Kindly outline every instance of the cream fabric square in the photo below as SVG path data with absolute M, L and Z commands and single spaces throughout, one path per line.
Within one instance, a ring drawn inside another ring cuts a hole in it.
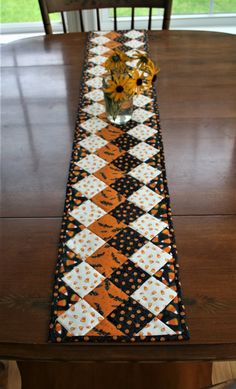
M 108 125 L 109 124 L 100 119 L 96 117 L 92 117 L 94 118 L 89 119 L 86 121 L 80 124 L 81 127 L 92 134 L 94 134 L 99 131 L 103 128 L 107 127 Z M 96 91 L 98 90 L 93 90 Z
M 102 275 L 86 262 L 82 262 L 77 266 L 73 268 L 73 270 L 66 274 L 62 279 L 62 280 L 70 286 L 80 297 L 84 297 L 94 289 L 104 280 L 104 276 Z
M 131 223 L 130 224 L 130 228 L 131 227 L 138 232 L 148 239 L 151 240 L 157 235 L 164 229 L 169 226 L 167 224 L 147 213 L 138 218 L 137 220 Z
M 85 97 L 92 100 L 96 102 L 103 100 L 104 96 L 103 91 L 99 89 L 96 89 L 92 91 L 86 94 L 85 93 Z
M 91 38 L 91 42 L 97 45 L 104 45 L 104 44 L 109 42 L 111 40 L 104 36 L 100 36 L 92 39 Z
M 128 151 L 129 153 L 144 162 L 159 152 L 159 150 L 148 144 L 144 142 L 141 142 L 139 143 Z
M 96 103 L 88 105 L 84 109 L 83 107 L 83 112 L 84 111 L 94 116 L 100 115 L 101 113 L 105 112 L 105 106 L 102 104 Z
M 105 166 L 107 163 L 107 161 L 106 161 L 94 154 L 90 154 L 75 164 L 84 170 L 90 173 L 93 173 Z
M 106 243 L 105 241 L 87 229 L 84 229 L 68 241 L 67 240 L 66 244 L 69 248 L 70 249 L 78 255 L 79 255 L 82 260 L 84 260 L 91 255 L 99 248 L 104 244 Z
M 147 212 L 151 209 L 157 204 L 164 198 L 156 193 L 152 190 L 145 186 L 143 186 L 129 197 L 128 196 L 128 200 L 136 205 L 140 208 Z
M 135 300 L 137 301 L 155 315 L 157 315 L 176 297 L 177 293 L 173 290 L 162 283 L 155 278 L 151 276 L 147 281 L 142 284 L 140 288 L 135 291 L 131 296 Z
M 107 57 L 97 55 L 91 58 L 89 58 L 89 62 L 91 62 L 95 64 L 100 65 L 104 63 L 107 59 Z
M 137 126 L 128 131 L 128 135 L 129 134 L 133 136 L 142 141 L 144 141 L 150 137 L 156 134 L 157 132 L 156 130 L 148 126 L 141 124 Z
M 130 257 L 129 259 L 135 263 L 141 268 L 151 275 L 155 274 L 158 270 L 164 266 L 168 260 L 172 258 L 170 254 L 167 253 L 151 242 L 149 242 L 146 244 Z
M 90 78 L 87 82 L 86 80 L 86 84 L 90 87 L 97 88 L 97 89 L 102 88 L 102 78 L 100 77 L 95 77 L 91 79 Z
M 152 180 L 158 176 L 162 172 L 145 163 L 142 163 L 128 173 L 130 175 L 137 179 L 145 184 L 147 184 Z
M 87 227 L 95 221 L 105 215 L 106 213 L 105 211 L 89 200 L 87 200 L 82 204 L 78 207 L 74 208 L 70 213 L 71 217 L 72 216 L 82 224 Z
M 141 108 L 137 108 L 139 109 L 134 110 L 132 117 L 133 120 L 138 122 L 142 123 L 148 119 L 155 114 L 151 112 L 143 109 Z
M 135 39 L 132 39 L 132 40 L 125 42 L 124 45 L 132 48 L 133 49 L 137 49 L 144 45 L 144 43 Z
M 102 66 L 99 65 L 95 66 L 87 70 L 88 72 L 89 73 L 96 76 L 102 76 L 106 71 L 106 69 Z
M 140 107 L 142 107 L 147 104 L 151 102 L 152 100 L 152 99 L 144 95 L 141 94 L 139 95 L 134 96 L 133 101 L 134 105 Z
M 168 326 L 156 317 L 148 323 L 142 330 L 138 332 L 135 336 L 155 336 L 172 335 L 176 335 L 176 333 Z
M 72 186 L 78 191 L 82 193 L 81 194 L 85 196 L 89 199 L 91 198 L 101 191 L 107 187 L 107 185 L 102 181 L 92 175 L 89 175 Z
M 125 36 L 131 39 L 135 39 L 140 37 L 143 36 L 143 33 L 139 31 L 135 30 L 132 30 L 127 33 L 123 35 L 125 35 Z
M 77 303 L 73 305 L 64 313 L 58 317 L 57 321 L 70 333 L 74 336 L 83 336 L 85 335 L 100 322 L 105 318 L 101 315 L 83 299 L 80 299 Z
M 92 153 L 96 152 L 99 149 L 107 144 L 108 142 L 102 138 L 96 135 L 92 135 L 88 137 L 79 142 L 81 146 L 82 146 L 88 150 Z
M 91 49 L 90 48 L 90 52 L 98 55 L 102 55 L 106 53 L 106 52 L 110 50 L 111 49 L 103 46 L 97 46 L 95 47 Z

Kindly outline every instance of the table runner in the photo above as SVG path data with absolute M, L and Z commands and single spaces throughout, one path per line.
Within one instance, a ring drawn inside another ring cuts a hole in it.
M 134 30 L 113 32 L 89 32 L 81 86 L 81 91 L 67 189 L 56 270 L 50 325 L 49 341 L 56 342 L 120 342 L 133 342 L 177 340 L 188 339 L 188 331 L 185 319 L 185 310 L 182 300 L 178 271 L 177 256 L 166 177 L 162 140 L 156 96 L 154 88 L 134 97 L 134 110 L 132 118 L 127 124 L 119 126 L 109 123 L 106 119 L 102 88 L 102 77 L 105 72 L 103 64 L 114 48 L 118 48 L 130 55 L 136 50 L 148 51 L 147 32 Z M 129 66 L 137 65 L 134 60 Z

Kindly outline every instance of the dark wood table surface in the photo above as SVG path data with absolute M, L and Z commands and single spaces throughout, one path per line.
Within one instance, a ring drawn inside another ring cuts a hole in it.
M 218 33 L 179 31 L 161 31 L 148 34 L 152 57 L 160 64 L 161 71 L 157 88 L 164 142 L 167 171 L 179 257 L 182 286 L 187 308 L 187 317 L 191 337 L 190 341 L 160 344 L 125 345 L 107 344 L 47 344 L 50 303 L 61 221 L 79 92 L 79 88 L 86 38 L 86 34 L 58 35 L 21 40 L 2 47 L 3 98 L 2 103 L 2 219 L 0 302 L 0 357 L 30 360 L 59 360 L 74 361 L 99 360 L 162 361 L 236 359 L 236 165 L 235 140 L 236 136 L 236 36 Z

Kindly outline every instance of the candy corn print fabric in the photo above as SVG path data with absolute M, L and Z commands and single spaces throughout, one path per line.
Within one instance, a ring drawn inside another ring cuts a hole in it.
M 130 54 L 137 50 L 148 51 L 146 31 L 123 31 L 121 32 L 95 32 L 89 34 L 82 80 L 80 100 L 76 124 L 59 248 L 52 304 L 49 342 L 158 342 L 188 339 L 188 332 L 185 320 L 185 313 L 180 289 L 174 232 L 172 223 L 164 160 L 163 148 L 155 90 L 151 89 L 134 98 L 134 109 L 132 119 L 126 124 L 121 126 L 113 125 L 107 121 L 103 99 L 102 77 L 105 72 L 103 64 L 114 48 L 118 48 Z

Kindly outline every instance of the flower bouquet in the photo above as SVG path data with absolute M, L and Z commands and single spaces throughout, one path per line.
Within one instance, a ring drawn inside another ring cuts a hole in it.
M 133 56 L 129 56 L 120 50 L 115 49 L 112 55 L 108 57 L 104 65 L 107 70 L 107 72 L 103 80 L 103 88 L 107 117 L 112 123 L 123 124 L 127 122 L 131 119 L 133 110 L 133 97 L 150 88 L 156 80 L 159 70 L 145 52 L 138 51 L 137 50 Z M 135 60 L 135 68 L 134 66 L 134 62 Z

